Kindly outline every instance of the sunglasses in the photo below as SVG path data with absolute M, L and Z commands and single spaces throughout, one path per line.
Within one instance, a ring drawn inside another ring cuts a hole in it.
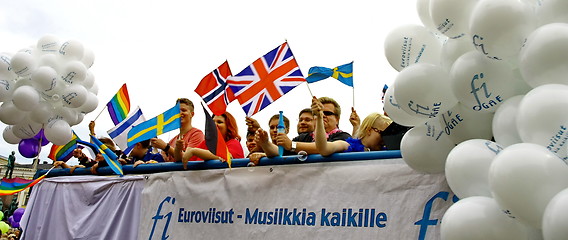
M 326 116 L 336 115 L 334 112 L 330 111 L 323 111 L 322 113 Z

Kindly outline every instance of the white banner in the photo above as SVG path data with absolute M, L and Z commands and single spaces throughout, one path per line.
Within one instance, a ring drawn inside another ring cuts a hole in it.
M 440 221 L 446 209 L 457 199 L 450 190 L 442 174 L 422 174 L 412 170 L 400 159 L 393 159 L 273 166 L 195 171 L 170 172 L 149 175 L 142 196 L 142 204 L 140 216 L 139 239 L 327 239 L 440 239 Z

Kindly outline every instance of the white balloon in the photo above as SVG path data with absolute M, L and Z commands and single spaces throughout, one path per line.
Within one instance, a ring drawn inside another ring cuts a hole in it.
M 84 64 L 80 61 L 68 61 L 64 66 L 61 72 L 60 71 L 61 79 L 64 81 L 68 84 L 72 84 L 81 83 L 85 80 L 87 73 L 87 69 Z
M 53 117 L 54 110 L 50 103 L 45 101 L 40 101 L 39 105 L 38 106 L 34 111 L 30 112 L 30 119 L 37 123 L 46 124 L 51 117 Z
M 0 73 L 3 74 L 10 74 L 10 76 L 15 76 L 15 74 L 12 70 L 11 63 L 12 54 L 6 53 L 2 52 L 4 53 L 0 53 Z
M 13 126 L 9 125 L 7 126 L 6 126 L 3 132 L 3 137 L 6 142 L 12 144 L 17 144 L 22 140 L 16 136 L 15 136 L 12 130 Z
M 19 109 L 23 111 L 31 111 L 36 108 L 39 104 L 40 97 L 38 92 L 33 87 L 29 86 L 21 86 L 14 90 L 13 94 L 13 98 L 12 100 L 15 106 Z
M 45 35 L 39 39 L 36 45 L 36 48 L 43 54 L 56 54 L 60 47 L 59 39 L 56 36 L 52 35 Z
M 481 196 L 492 197 L 489 186 L 488 177 L 490 165 L 494 158 L 503 148 L 498 143 L 483 139 L 472 139 L 463 142 L 454 147 L 448 155 L 445 167 L 445 173 L 448 184 L 454 193 L 461 199 L 476 196 Z
M 86 48 L 88 49 L 85 49 L 84 54 L 81 60 L 82 63 L 88 68 L 92 67 L 93 63 L 94 63 L 95 57 L 94 52 L 90 49 Z
M 419 172 L 432 173 L 440 173 L 444 171 L 446 159 L 448 154 L 455 145 L 444 132 L 437 122 L 433 121 L 415 127 L 409 130 L 403 137 L 401 141 L 401 152 L 403 159 L 409 167 Z
M 84 54 L 84 47 L 82 43 L 78 41 L 74 40 L 70 40 L 61 44 L 61 46 L 58 51 L 59 55 L 63 57 L 66 60 L 81 60 Z
M 561 191 L 554 196 L 550 201 L 546 207 L 543 218 L 543 223 L 542 227 L 544 239 L 549 240 L 564 240 L 568 235 L 568 215 L 566 214 L 568 211 L 568 188 Z
M 95 82 L 95 77 L 93 73 L 89 70 L 87 70 L 86 76 L 84 82 L 83 80 L 82 85 L 87 89 L 88 89 L 92 88 Z
M 69 125 L 73 125 L 72 123 L 76 122 L 77 120 L 77 112 L 73 109 L 62 106 L 58 107 L 57 106 L 54 110 L 55 116 L 58 120 L 59 119 L 66 121 Z
M 525 44 L 520 52 L 519 59 L 519 65 L 523 78 L 530 86 L 535 87 L 546 84 L 556 83 L 561 84 L 568 84 L 568 68 L 567 70 L 568 60 L 565 56 L 568 54 L 568 23 L 553 23 L 547 25 L 541 26 L 529 35 Z
M 472 9 L 478 0 L 430 0 L 430 14 L 433 22 L 439 32 L 451 38 L 459 38 L 465 36 L 468 32 L 469 17 Z
M 501 212 L 498 205 L 495 200 L 489 197 L 481 196 L 475 196 L 459 200 L 447 209 L 441 222 L 441 239 L 446 240 L 527 240 L 531 239 L 529 235 L 529 229 L 525 226 L 514 219 L 509 217 Z
M 497 1 L 491 0 L 480 0 L 475 6 L 471 14 L 470 23 L 469 27 L 475 49 L 488 57 L 500 60 L 507 60 L 513 62 L 517 62 L 517 57 L 521 48 L 527 37 L 536 27 L 536 21 L 535 14 L 529 6 L 517 0 L 501 0 Z
M 44 129 L 44 133 L 46 138 L 51 142 L 56 145 L 64 145 L 70 141 L 72 137 L 72 131 L 70 125 L 66 122 L 62 120 L 56 119 L 52 119 L 47 125 Z
M 51 67 L 47 66 L 40 66 L 31 76 L 32 84 L 37 90 L 41 92 L 45 91 L 49 91 L 56 87 L 56 84 L 58 77 L 56 70 Z
M 418 13 L 418 15 L 422 23 L 428 30 L 432 31 L 436 31 L 436 27 L 430 15 L 430 0 L 417 0 L 416 8 Z
M 568 11 L 568 1 L 562 0 L 538 0 L 539 4 L 537 4 L 536 9 L 536 14 L 539 21 L 539 25 L 543 25 L 557 22 L 568 23 L 568 15 L 566 14 Z
M 459 57 L 468 52 L 475 50 L 471 41 L 469 37 L 463 37 L 456 39 L 448 39 L 443 45 L 441 51 L 441 58 L 440 56 L 441 61 L 440 65 L 449 72 L 453 64 Z
M 519 95 L 510 98 L 503 103 L 497 110 L 493 116 L 492 127 L 493 136 L 496 142 L 505 147 L 518 143 L 522 143 L 519 133 L 517 129 L 517 115 L 519 106 L 522 99 L 525 95 Z
M 16 73 L 18 76 L 27 76 L 31 74 L 36 69 L 37 65 L 35 58 L 30 53 L 24 52 L 17 52 L 11 59 L 10 66 L 11 64 L 12 70 L 12 71 Z
M 415 117 L 410 115 L 400 108 L 394 97 L 394 85 L 391 85 L 387 90 L 385 94 L 384 110 L 393 121 L 401 125 L 406 126 L 412 126 L 424 124 L 426 121 L 426 119 Z
M 449 81 L 449 74 L 440 67 L 435 65 L 423 63 L 417 63 L 406 68 L 398 74 L 394 83 L 395 89 L 394 96 L 400 107 L 405 111 L 412 116 L 426 119 L 433 118 L 455 106 L 458 102 L 451 92 Z
M 467 108 L 460 103 L 459 103 L 451 109 L 441 114 L 438 119 L 445 132 L 452 141 L 456 144 L 458 144 L 466 140 L 473 139 L 491 139 L 492 135 L 492 125 L 493 113 L 476 112 Z
M 15 83 L 17 83 L 13 80 L 1 79 L 0 77 L 0 102 L 8 101 L 12 99 L 12 97 L 15 87 Z
M 92 87 L 91 88 L 90 87 L 88 91 L 95 94 L 96 95 L 98 95 L 99 88 L 97 82 L 94 82 Z
M 538 144 L 545 147 L 563 159 L 567 159 L 568 155 L 567 149 L 568 131 L 568 116 L 564 110 L 568 108 L 568 85 L 558 84 L 546 84 L 533 89 L 524 96 L 519 105 L 517 116 L 517 129 L 523 142 Z
M 544 211 L 549 201 L 559 192 L 568 187 L 568 165 L 544 147 L 536 144 L 526 143 L 520 143 L 508 147 L 501 151 L 494 159 L 489 171 L 489 182 L 491 190 L 495 199 L 505 211 L 526 224 L 535 228 L 541 229 Z
M 99 102 L 97 96 L 94 94 L 90 92 L 88 92 L 87 95 L 87 99 L 85 103 L 81 106 L 78 108 L 79 112 L 85 113 L 89 113 L 93 111 L 97 108 Z
M 26 139 L 31 138 L 37 135 L 41 129 L 43 124 L 37 123 L 26 117 L 20 122 L 14 125 L 12 129 L 14 135 L 22 139 Z
M 453 65 L 450 72 L 451 85 L 453 94 L 460 102 L 471 110 L 483 112 L 495 112 L 502 102 L 513 96 L 520 94 L 514 86 L 517 82 L 513 70 L 507 63 L 488 58 L 476 51 L 472 51 L 463 55 L 456 60 Z
M 73 108 L 77 108 L 84 104 L 86 102 L 87 98 L 87 91 L 83 86 L 79 85 L 71 85 L 69 86 L 63 90 L 61 95 L 63 106 Z
M 393 68 L 399 71 L 411 65 L 418 63 L 428 63 L 439 64 L 441 44 L 435 35 L 422 26 L 418 25 L 403 25 L 392 30 L 387 36 L 384 43 L 385 55 L 388 61 Z
M 0 107 L 0 121 L 8 125 L 14 125 L 22 121 L 26 115 L 26 112 L 20 110 L 11 102 L 13 101 L 5 101 Z
M 61 67 L 59 63 L 59 60 L 57 56 L 53 54 L 44 54 L 39 57 L 38 64 L 40 66 L 45 66 L 50 67 L 57 71 L 57 69 L 58 71 Z

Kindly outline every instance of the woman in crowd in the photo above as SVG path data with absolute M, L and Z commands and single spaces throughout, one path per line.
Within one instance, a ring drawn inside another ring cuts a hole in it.
M 382 139 L 381 132 L 385 130 L 392 122 L 390 118 L 378 113 L 371 113 L 364 119 L 353 138 L 349 138 L 345 140 L 340 140 L 332 142 L 327 142 L 325 131 L 323 127 L 323 105 L 315 96 L 312 100 L 312 111 L 316 120 L 315 136 L 316 147 L 322 156 L 328 156 L 337 152 L 350 152 L 373 151 L 378 151 L 383 149 L 384 143 Z
M 221 134 L 222 135 L 217 137 L 223 137 L 226 143 L 228 150 L 231 155 L 231 158 L 244 158 L 244 152 L 240 143 L 241 138 L 238 134 L 238 127 L 235 118 L 230 113 L 226 112 L 221 115 L 212 117 Z M 225 161 L 228 159 L 223 159 L 217 156 L 208 150 L 204 140 L 198 147 L 192 148 L 188 147 L 184 153 L 178 150 L 183 142 L 178 140 L 176 143 L 175 154 L 181 158 L 185 169 L 187 165 L 187 161 L 210 160 L 218 160 Z

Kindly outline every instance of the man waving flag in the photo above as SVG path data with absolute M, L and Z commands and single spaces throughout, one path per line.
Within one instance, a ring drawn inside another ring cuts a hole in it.
M 274 49 L 255 61 L 239 73 L 234 76 L 228 78 L 227 83 L 240 103 L 247 116 L 251 116 L 258 112 L 288 92 L 301 83 L 306 81 L 289 47 L 287 42 Z

